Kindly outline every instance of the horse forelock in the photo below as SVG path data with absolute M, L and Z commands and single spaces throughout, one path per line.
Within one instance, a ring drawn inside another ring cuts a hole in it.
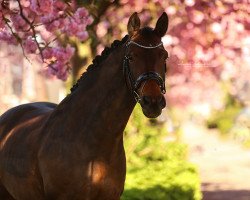
M 132 40 L 134 40 L 139 43 L 141 44 L 145 44 L 143 45 L 147 46 L 149 42 L 150 43 L 159 43 L 161 39 L 156 33 L 153 28 L 149 27 L 144 27 L 140 29 L 132 36 Z

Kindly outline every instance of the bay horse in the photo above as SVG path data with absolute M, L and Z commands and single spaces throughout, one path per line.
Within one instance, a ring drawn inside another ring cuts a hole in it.
M 155 28 L 146 27 L 140 28 L 140 20 L 136 12 L 130 16 L 127 26 L 128 34 L 120 41 L 114 41 L 110 48 L 106 48 L 101 55 L 94 58 L 93 63 L 72 88 L 71 93 L 58 105 L 51 103 L 43 102 L 31 103 L 18 106 L 9 110 L 0 117 L 0 200 L 119 200 L 124 188 L 126 169 L 126 161 L 123 143 L 123 132 L 136 103 L 139 102 L 146 117 L 153 118 L 159 116 L 166 104 L 164 96 L 165 90 L 165 61 L 168 55 L 162 44 L 161 39 L 166 33 L 168 26 L 168 15 L 164 12 L 157 21 Z

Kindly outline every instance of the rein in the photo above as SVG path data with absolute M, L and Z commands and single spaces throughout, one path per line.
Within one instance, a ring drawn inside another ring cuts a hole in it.
M 154 49 L 159 47 L 163 45 L 162 41 L 158 44 L 154 46 L 150 45 L 151 46 L 145 46 L 140 44 L 133 41 L 129 41 L 126 45 L 126 53 L 123 62 L 123 72 L 125 79 L 127 87 L 130 89 L 134 97 L 135 101 L 139 103 L 141 100 L 141 98 L 137 91 L 141 85 L 144 81 L 153 80 L 155 80 L 160 87 L 162 94 L 164 94 L 166 93 L 165 84 L 165 77 L 161 77 L 161 76 L 159 73 L 150 71 L 151 72 L 146 72 L 142 74 L 136 79 L 134 77 L 131 71 L 129 63 L 130 57 L 128 54 L 128 50 L 130 45 L 133 44 L 141 48 L 148 49 Z

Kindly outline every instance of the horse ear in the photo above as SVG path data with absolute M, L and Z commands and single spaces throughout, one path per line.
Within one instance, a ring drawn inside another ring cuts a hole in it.
M 136 12 L 132 14 L 129 19 L 127 27 L 128 32 L 130 37 L 132 36 L 135 31 L 139 30 L 140 26 L 140 20 L 138 16 L 137 12 Z
M 168 28 L 168 16 L 165 11 L 164 13 L 163 11 L 163 13 L 157 21 L 156 26 L 154 30 L 160 37 L 163 37 L 165 35 Z

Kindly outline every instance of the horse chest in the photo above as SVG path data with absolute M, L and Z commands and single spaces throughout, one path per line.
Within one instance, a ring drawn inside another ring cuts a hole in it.
M 88 171 L 87 173 L 90 180 L 92 184 L 100 184 L 104 181 L 103 180 L 107 178 L 108 169 L 107 165 L 103 162 L 97 161 L 95 162 L 93 161 L 89 163 L 88 167 Z
M 55 159 L 43 160 L 40 165 L 41 173 L 45 190 L 45 195 L 50 195 L 55 199 L 57 199 L 59 193 L 59 197 L 63 199 L 88 200 L 119 200 L 124 187 L 125 177 L 126 171 L 125 156 L 120 155 L 115 161 L 111 159 L 106 159 L 98 157 L 89 160 L 81 159 L 78 162 L 71 160 L 64 159 L 59 161 Z
M 94 200 L 93 196 L 99 197 L 97 198 L 96 199 L 103 199 L 101 200 L 110 199 L 119 199 L 124 187 L 126 169 L 125 171 L 125 164 L 124 162 L 124 166 L 118 166 L 116 163 L 115 168 L 111 165 L 104 162 L 98 161 L 94 161 L 89 163 L 88 170 L 88 177 L 91 186 L 90 187 L 90 192 L 92 197 Z
M 125 177 L 125 166 L 122 166 L 115 168 L 111 166 L 106 164 L 103 162 L 96 161 L 90 163 L 88 169 L 88 175 L 90 183 L 90 193 L 91 199 L 110 200 L 117 200 L 119 199 L 124 187 Z

